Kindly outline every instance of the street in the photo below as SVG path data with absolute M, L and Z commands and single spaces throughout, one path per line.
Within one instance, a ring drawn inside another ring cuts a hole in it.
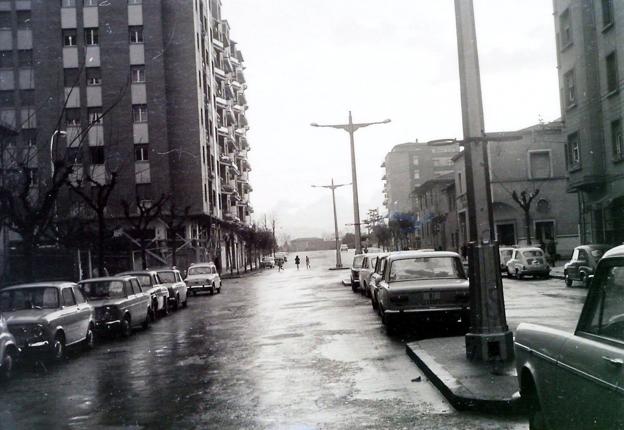
M 312 270 L 296 270 L 291 252 L 285 271 L 268 270 L 238 279 L 225 280 L 221 294 L 192 297 L 187 308 L 154 323 L 147 331 L 138 330 L 129 340 L 105 340 L 89 353 L 72 352 L 63 364 L 47 367 L 30 363 L 23 364 L 13 380 L 0 389 L 0 428 L 293 428 L 446 428 L 463 429 L 502 428 L 523 429 L 528 427 L 525 419 L 457 413 L 405 354 L 405 341 L 432 334 L 422 330 L 388 336 L 368 300 L 341 284 L 340 279 L 348 277 L 348 271 L 329 271 L 335 254 L 330 251 L 310 252 Z M 504 278 L 508 321 L 513 330 L 520 321 L 542 322 L 573 329 L 586 291 L 580 288 L 566 289 L 562 280 L 509 280 Z M 351 251 L 343 256 L 347 265 L 353 256 Z

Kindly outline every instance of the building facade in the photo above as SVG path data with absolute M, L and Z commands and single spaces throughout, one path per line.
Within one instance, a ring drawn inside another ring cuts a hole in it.
M 502 142 L 490 142 L 488 146 L 492 200 L 496 240 L 502 245 L 526 245 L 530 240 L 533 245 L 545 244 L 554 239 L 559 254 L 563 256 L 571 255 L 574 247 L 580 243 L 578 232 L 579 216 L 579 206 L 575 195 L 566 193 L 567 185 L 565 157 L 565 140 L 562 123 L 557 121 L 546 124 L 540 124 L 514 132 L 488 133 L 489 136 L 510 139 L 514 136 L 517 140 Z M 459 247 L 468 241 L 467 202 L 464 159 L 462 152 L 455 157 L 455 173 L 454 182 L 456 195 L 458 242 Z M 535 195 L 528 209 L 528 214 L 513 197 L 514 192 L 522 201 L 522 192 L 526 192 L 527 200 L 531 194 Z
M 621 92 L 622 63 L 624 42 L 624 4 L 611 0 L 554 0 L 554 10 L 560 95 L 566 150 L 566 169 L 569 177 L 567 191 L 577 196 L 580 208 L 580 234 L 582 243 L 602 243 L 619 244 L 624 241 L 624 140 L 622 132 L 622 116 L 623 100 Z
M 457 222 L 458 222 L 456 207 L 455 184 L 453 172 L 430 180 L 415 188 L 414 193 L 416 200 L 416 214 L 420 228 L 419 248 L 425 248 L 456 251 L 460 248 Z
M 414 189 L 430 179 L 453 172 L 452 156 L 458 152 L 458 145 L 435 147 L 430 146 L 425 143 L 419 143 L 416 139 L 416 142 L 405 143 L 397 145 L 387 154 L 381 166 L 385 171 L 382 180 L 384 180 L 384 204 L 390 217 L 398 213 L 415 213 L 415 206 Z
M 244 245 L 234 233 L 240 225 L 249 225 L 251 215 L 247 131 L 244 67 L 242 54 L 230 36 L 229 23 L 222 18 L 220 0 L 131 0 L 120 2 L 103 2 L 95 0 L 0 0 L 0 123 L 17 132 L 17 136 L 3 142 L 4 151 L 34 146 L 37 155 L 31 159 L 33 176 L 43 181 L 52 175 L 53 162 L 62 157 L 74 165 L 72 181 L 90 193 L 94 183 L 105 184 L 115 175 L 117 182 L 106 210 L 107 216 L 115 226 L 116 235 L 137 244 L 131 225 L 124 221 L 124 207 L 138 214 L 138 207 L 148 208 L 166 196 L 167 202 L 162 208 L 177 208 L 184 216 L 181 231 L 171 231 L 159 216 L 150 223 L 150 264 L 171 264 L 171 240 L 188 262 L 215 259 L 225 269 L 239 267 L 246 255 Z M 59 207 L 59 217 L 81 214 L 81 200 L 68 191 Z

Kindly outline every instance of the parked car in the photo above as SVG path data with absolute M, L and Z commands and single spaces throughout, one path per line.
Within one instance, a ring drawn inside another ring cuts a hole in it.
M 457 253 L 442 251 L 412 251 L 392 253 L 387 257 L 378 286 L 378 304 L 383 323 L 391 330 L 400 320 L 411 319 L 422 321 L 441 321 L 456 323 L 459 319 L 466 328 L 469 322 L 469 283 L 465 275 L 461 259 Z
M 194 295 L 196 295 L 198 291 L 204 291 L 208 290 L 212 294 L 221 292 L 222 282 L 217 270 L 215 264 L 211 262 L 205 263 L 194 263 L 188 268 L 185 280 L 189 290 Z
M 360 271 L 359 275 L 360 281 L 360 292 L 367 297 L 371 297 L 370 290 L 370 279 L 374 271 L 375 265 L 378 257 L 383 254 L 377 253 L 366 253 L 364 257 Z
M 576 329 L 574 333 L 534 324 L 520 323 L 515 334 L 515 357 L 521 397 L 528 404 L 530 427 L 537 429 L 609 429 L 624 428 L 624 246 L 620 246 L 605 253 L 598 264 L 585 301 Z
M 357 291 L 360 286 L 360 280 L 359 275 L 365 255 L 363 254 L 359 254 L 354 256 L 351 267 L 350 272 L 350 284 L 353 292 Z
M 500 267 L 501 274 L 502 273 L 508 273 L 507 264 L 507 263 L 511 258 L 513 254 L 514 248 L 510 247 L 499 247 Z
M 120 334 L 124 337 L 129 337 L 132 333 L 134 327 L 140 326 L 144 329 L 148 329 L 152 312 L 151 305 L 151 296 L 143 291 L 137 278 L 133 276 L 122 276 L 95 278 L 84 280 L 79 283 L 80 288 L 95 308 L 95 326 L 98 334 Z
M 341 252 L 344 251 L 348 251 L 349 249 L 347 244 L 341 244 L 340 246 L 340 250 Z
M 59 360 L 63 358 L 67 347 L 82 343 L 87 350 L 93 348 L 95 340 L 94 333 L 95 324 L 93 307 L 86 301 L 77 284 L 69 282 L 44 282 L 38 283 L 17 285 L 0 290 L 0 311 L 3 315 L 21 353 L 38 355 L 43 354 L 54 360 Z
M 279 252 L 274 254 L 276 259 L 279 258 L 283 259 L 284 262 L 287 262 L 287 254 L 284 252 Z
M 188 295 L 188 289 L 186 284 L 182 278 L 181 273 L 176 269 L 157 269 L 156 271 L 162 284 L 169 289 L 169 302 L 173 309 L 177 310 L 180 306 L 187 307 Z
M 11 378 L 14 364 L 18 357 L 19 353 L 16 341 L 14 337 L 9 330 L 7 323 L 2 314 L 0 314 L 0 382 L 8 380 Z
M 371 275 L 369 283 L 371 302 L 373 309 L 378 310 L 378 286 L 381 279 L 382 275 L 386 262 L 387 258 L 390 254 L 382 254 L 376 259 L 375 266 Z
M 167 287 L 161 283 L 160 279 L 156 271 L 150 270 L 143 271 L 135 271 L 123 272 L 114 276 L 123 276 L 127 275 L 136 277 L 140 284 L 143 291 L 144 292 L 150 295 L 151 299 L 152 320 L 155 320 L 156 316 L 164 316 L 168 314 L 168 305 L 169 291 Z
M 275 260 L 274 258 L 269 256 L 265 256 L 264 258 L 263 256 L 260 265 L 263 268 L 274 268 L 275 264 Z
M 564 265 L 564 275 L 566 284 L 568 287 L 572 287 L 574 281 L 580 281 L 584 286 L 588 287 L 588 283 L 589 277 L 593 274 L 598 262 L 605 252 L 609 250 L 612 247 L 608 245 L 583 245 L 575 248 L 571 260 Z
M 521 279 L 525 276 L 529 276 L 545 278 L 549 278 L 550 270 L 550 266 L 547 264 L 544 253 L 539 247 L 522 247 L 520 248 L 515 248 L 510 259 L 507 263 L 507 268 L 508 276 Z

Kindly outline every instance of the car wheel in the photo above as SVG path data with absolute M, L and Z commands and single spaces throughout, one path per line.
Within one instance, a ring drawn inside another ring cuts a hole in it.
M 375 295 L 376 294 L 372 293 L 371 298 L 371 305 L 374 310 L 377 310 L 378 308 L 378 306 Z
M 144 320 L 142 323 L 142 328 L 146 331 L 149 327 L 151 319 L 151 315 L 152 313 L 151 309 L 148 309 Z
M 580 275 L 580 281 L 585 288 L 588 288 L 589 286 L 589 282 L 588 277 L 585 272 L 581 272 Z
M 214 295 L 216 289 L 214 283 L 213 283 L 210 288 L 210 295 Z
M 523 279 L 523 275 L 520 274 L 517 268 L 515 271 L 515 278 L 519 279 L 517 280 L 521 280 Z
M 359 287 L 360 286 L 353 282 L 352 281 L 351 286 L 353 292 L 357 292 Z
M 51 359 L 58 362 L 64 358 L 65 354 L 65 337 L 60 333 L 55 336 L 55 337 L 53 342 L 51 346 L 50 355 Z
M 157 318 L 158 310 L 158 301 L 156 300 L 155 299 L 152 303 L 150 315 L 151 322 L 155 322 Z
M 221 289 L 222 285 L 220 282 L 218 289 L 217 287 L 217 293 L 219 294 L 221 293 Z
M 15 359 L 14 352 L 11 348 L 10 350 L 5 351 L 5 355 L 2 361 L 0 369 L 0 381 L 7 381 L 11 379 L 13 371 Z
M 568 287 L 572 287 L 573 285 L 573 281 L 570 277 L 568 273 L 566 273 L 564 274 L 565 282 L 566 286 Z
M 122 337 L 127 338 L 132 335 L 132 329 L 130 317 L 126 315 L 123 319 L 121 323 L 121 328 L 120 330 Z
M 529 430 L 546 430 L 547 428 L 543 412 L 541 408 L 537 394 L 533 386 L 528 394 L 527 402 L 529 417 Z
M 173 306 L 173 310 L 176 311 L 179 309 L 180 303 L 180 299 L 179 295 L 176 295 L 175 302 L 174 300 Z
M 84 346 L 84 350 L 89 351 L 95 348 L 95 336 L 92 325 L 89 325 L 84 341 L 83 346 Z
M 192 294 L 193 296 L 197 296 L 197 291 L 196 290 L 192 290 Z
M 393 334 L 396 330 L 396 322 L 391 320 L 383 308 L 382 304 L 378 304 L 381 316 L 382 323 L 385 327 L 388 334 Z
M 164 299 L 163 307 L 162 312 L 161 310 L 163 316 L 167 316 L 169 313 L 169 306 L 168 299 L 166 296 Z

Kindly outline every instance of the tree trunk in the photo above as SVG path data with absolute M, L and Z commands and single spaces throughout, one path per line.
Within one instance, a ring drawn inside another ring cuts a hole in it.
M 530 216 L 530 211 L 528 210 L 524 210 L 525 214 L 525 224 L 527 235 L 527 243 L 528 245 L 532 245 L 531 232 L 530 223 L 531 225 Z
M 22 234 L 22 244 L 24 264 L 23 268 L 24 272 L 23 274 L 23 278 L 25 282 L 32 282 L 36 279 L 33 273 L 33 257 L 34 247 L 33 245 L 34 239 L 31 234 Z
M 142 269 L 145 270 L 147 269 L 147 253 L 146 251 L 147 245 L 145 244 L 145 240 L 141 238 L 139 242 L 140 243 L 140 247 L 142 260 Z
M 170 242 L 171 246 L 172 266 L 177 266 L 177 249 L 176 242 L 175 238 Z
M 98 272 L 100 276 L 104 276 L 105 272 L 105 264 L 104 260 L 105 246 L 104 244 L 105 240 L 105 219 L 103 211 L 97 212 L 98 220 L 98 233 L 97 256 L 97 264 Z

